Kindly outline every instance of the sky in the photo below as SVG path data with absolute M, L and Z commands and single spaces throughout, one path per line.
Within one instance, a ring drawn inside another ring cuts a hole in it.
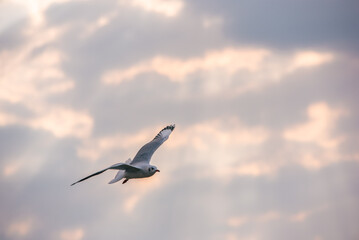
M 107 0 L 100 1 L 37 0 L 1 0 L 0 8 L 0 240 L 26 239 L 87 240 L 107 239 L 250 240 L 306 239 L 315 240 L 359 239 L 359 94 L 359 2 L 355 0 L 245 0 L 241 1 L 185 0 Z M 176 128 L 168 140 L 155 153 L 151 162 L 162 171 L 150 178 L 131 180 L 125 184 L 107 184 L 117 172 L 109 171 L 74 186 L 70 184 L 92 173 L 133 157 L 141 146 L 152 139 L 164 126 L 176 123 Z

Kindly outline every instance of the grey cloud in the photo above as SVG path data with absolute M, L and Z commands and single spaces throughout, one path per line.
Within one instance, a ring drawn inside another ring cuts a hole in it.
M 343 1 L 336 0 L 324 1 L 288 1 L 277 0 L 269 2 L 251 1 L 194 1 L 188 2 L 197 12 L 223 16 L 225 20 L 225 32 L 228 37 L 235 39 L 240 43 L 254 45 L 262 45 L 280 49 L 287 48 L 331 48 L 333 47 L 351 52 L 353 50 L 358 51 L 357 44 L 359 36 L 358 13 L 359 6 L 357 1 L 353 0 Z
M 144 59 L 160 54 L 172 56 L 186 57 L 200 55 L 207 49 L 230 44 L 214 31 L 203 30 L 201 18 L 185 12 L 176 18 L 170 19 L 151 13 L 143 12 L 131 7 L 121 6 L 111 2 L 104 5 L 97 2 L 84 3 L 66 3 L 50 8 L 47 12 L 47 19 L 50 26 L 59 24 L 64 25 L 68 24 L 69 28 L 64 35 L 53 45 L 63 50 L 69 56 L 63 64 L 63 68 L 67 74 L 76 80 L 78 86 L 76 90 L 79 96 L 74 101 L 88 103 L 89 97 L 85 94 L 97 88 L 100 78 L 104 71 L 115 68 L 125 67 Z M 98 18 L 111 12 L 113 10 L 117 12 L 114 18 L 106 25 L 87 37 L 81 39 L 81 35 L 85 30 L 86 24 L 94 23 Z M 74 14 L 80 17 L 73 18 Z
M 10 26 L 6 29 L 1 31 L 0 34 L 0 52 L 6 50 L 10 50 L 15 48 L 24 43 L 24 40 L 22 32 L 26 27 L 28 23 L 28 19 L 24 18 L 19 20 L 15 22 Z

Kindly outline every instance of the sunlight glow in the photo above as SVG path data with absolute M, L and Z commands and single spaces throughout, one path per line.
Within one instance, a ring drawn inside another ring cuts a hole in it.
M 26 220 L 22 220 L 16 221 L 12 223 L 8 226 L 7 233 L 10 236 L 20 237 L 24 237 L 30 233 L 32 231 L 33 227 L 33 220 L 29 219 L 24 219 Z
M 69 1 L 70 0 L 12 0 L 10 1 L 14 3 L 24 7 L 26 10 L 27 8 L 28 15 L 29 15 L 33 25 L 40 25 L 44 24 L 45 20 L 44 15 L 45 11 L 53 4 L 57 3 L 61 3 Z
M 7 164 L 3 169 L 3 173 L 4 177 L 10 177 L 17 173 L 21 165 L 20 163 L 9 163 L 11 164 Z
M 178 0 L 132 0 L 131 3 L 133 6 L 141 8 L 146 11 L 152 12 L 156 13 L 161 14 L 167 17 L 173 17 L 177 16 L 182 9 L 184 4 L 182 1 Z
M 158 55 L 123 69 L 114 69 L 106 71 L 102 76 L 102 81 L 106 84 L 120 84 L 134 79 L 142 74 L 151 73 L 156 73 L 166 77 L 171 81 L 184 85 L 189 81 L 193 80 L 192 75 L 199 74 L 207 80 L 200 82 L 203 95 L 218 95 L 225 94 L 229 96 L 262 89 L 270 84 L 274 84 L 283 79 L 287 75 L 304 68 L 314 68 L 334 60 L 334 55 L 326 52 L 304 51 L 300 51 L 292 53 L 281 53 L 273 52 L 268 49 L 258 48 L 235 48 L 229 47 L 222 49 L 212 50 L 205 52 L 203 56 L 181 59 L 162 55 Z M 237 86 L 232 88 L 228 89 L 232 85 Z M 236 76 L 240 73 L 240 77 Z M 238 80 L 240 84 L 236 83 Z
M 81 228 L 75 228 L 77 229 L 73 229 L 63 230 L 60 234 L 60 239 L 63 240 L 79 240 L 83 239 L 85 231 Z
M 168 77 L 171 81 L 184 81 L 188 75 L 197 71 L 213 71 L 220 70 L 227 74 L 232 74 L 241 69 L 249 71 L 253 71 L 257 70 L 260 64 L 268 53 L 268 51 L 261 49 L 240 49 L 226 48 L 228 49 L 216 50 L 207 52 L 203 57 L 192 58 L 185 60 L 162 56 L 157 56 L 147 61 L 142 62 L 124 70 L 115 70 L 107 72 L 103 77 L 102 81 L 108 84 L 120 83 L 126 80 L 130 80 L 137 76 L 137 75 L 152 71 Z
M 313 142 L 324 148 L 332 148 L 337 146 L 342 141 L 342 137 L 336 137 L 332 136 L 331 132 L 335 124 L 339 117 L 343 115 L 344 110 L 332 108 L 325 102 L 318 102 L 320 103 L 315 103 L 309 106 L 307 112 L 308 118 L 308 122 L 294 126 L 286 130 L 283 134 L 284 138 L 289 140 L 301 142 Z

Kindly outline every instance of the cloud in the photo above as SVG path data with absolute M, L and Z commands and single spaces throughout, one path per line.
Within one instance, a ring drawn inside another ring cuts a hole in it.
M 0 52 L 0 59 L 5 63 L 1 65 L 0 85 L 0 100 L 10 106 L 14 105 L 21 106 L 31 113 L 29 116 L 24 117 L 15 112 L 11 112 L 10 107 L 7 107 L 8 110 L 0 110 L 0 125 L 4 126 L 17 124 L 35 129 L 40 129 L 48 131 L 58 137 L 64 137 L 71 136 L 79 138 L 83 138 L 89 136 L 92 130 L 93 122 L 92 118 L 86 113 L 56 104 L 49 103 L 48 98 L 54 96 L 66 93 L 75 87 L 74 81 L 68 77 L 61 67 L 62 62 L 66 57 L 63 52 L 56 48 L 49 46 L 64 32 L 64 28 L 49 28 L 41 26 L 29 27 L 23 34 L 27 41 L 21 46 L 12 50 Z
M 140 198 L 140 196 L 138 195 L 134 195 L 132 196 L 127 198 L 125 202 L 123 208 L 124 206 L 124 211 L 128 213 L 131 213 L 134 209 L 136 205 L 137 205 Z
M 225 149 L 238 148 L 238 146 L 255 145 L 260 144 L 268 138 L 269 134 L 268 130 L 262 127 L 251 127 L 243 126 L 241 122 L 238 119 L 234 118 L 232 119 L 217 119 L 194 124 L 186 128 L 182 127 L 171 135 L 171 138 L 175 138 L 175 140 L 166 142 L 166 147 L 177 149 L 184 147 L 194 148 L 197 151 L 208 151 L 223 148 L 223 152 Z M 85 158 L 95 160 L 107 153 L 112 151 L 117 148 L 135 151 L 140 147 L 153 138 L 157 132 L 154 129 L 160 130 L 163 126 L 159 126 L 155 127 L 149 127 L 134 134 L 122 134 L 120 133 L 110 136 L 86 140 L 83 145 L 77 149 L 78 155 Z
M 29 11 L 33 2 L 35 11 L 19 23 L 7 27 L 0 38 L 12 44 L 1 44 L 0 89 L 0 171 L 2 199 L 0 225 L 0 239 L 14 238 L 49 239 L 118 239 L 118 225 L 124 239 L 151 239 L 160 236 L 166 239 L 312 239 L 319 236 L 323 239 L 358 239 L 356 227 L 358 197 L 356 192 L 358 161 L 342 161 L 349 156 L 358 158 L 356 143 L 357 122 L 356 62 L 328 43 L 352 38 L 357 33 L 342 19 L 356 19 L 353 14 L 346 17 L 347 5 L 338 1 L 290 2 L 279 0 L 260 8 L 257 1 L 201 1 L 123 1 L 112 0 L 79 2 L 37 1 L 23 2 L 18 12 Z M 132 157 L 143 144 L 151 140 L 164 125 L 173 122 L 178 125 L 170 138 L 154 155 L 153 163 L 162 171 L 151 178 L 110 185 L 106 183 L 117 173 L 109 172 L 74 188 L 68 188 L 72 180 Z M 42 224 L 27 223 L 23 215 L 35 213 Z M 10 12 L 0 10 L 6 20 L 14 24 L 18 17 L 12 18 Z M 313 211 L 324 203 L 331 203 L 326 211 Z
M 347 160 L 348 156 L 340 152 L 340 145 L 345 141 L 345 135 L 337 133 L 338 123 L 341 118 L 347 115 L 347 110 L 342 108 L 336 108 L 332 107 L 325 102 L 317 102 L 308 106 L 307 113 L 308 120 L 304 123 L 295 125 L 284 130 L 283 134 L 283 138 L 290 142 L 299 144 L 298 152 L 300 152 L 297 160 L 299 164 L 310 170 L 317 170 L 327 165 L 338 161 Z M 355 158 L 350 158 L 351 160 L 355 160 Z
M 17 173 L 21 166 L 21 164 L 19 163 L 11 163 L 3 167 L 3 176 L 6 177 L 10 177 Z
M 123 134 L 119 133 L 115 134 L 115 135 L 89 139 L 85 140 L 82 145 L 77 150 L 78 156 L 87 159 L 92 160 L 96 160 L 109 152 L 119 148 L 130 150 L 136 151 L 136 147 L 137 149 L 152 139 L 155 135 L 154 129 L 156 129 L 154 126 L 153 128 L 149 128 L 138 132 L 134 134 Z M 162 127 L 156 127 L 160 130 Z
M 216 28 L 220 27 L 223 23 L 223 18 L 221 18 L 217 16 L 204 16 L 202 20 L 202 24 L 205 29 Z
M 257 214 L 237 216 L 234 216 L 227 219 L 227 225 L 233 229 L 238 228 L 243 228 L 247 225 L 260 224 L 270 224 L 270 222 L 276 221 L 284 223 L 284 222 L 291 223 L 302 223 L 308 220 L 309 217 L 314 217 L 314 216 L 322 213 L 328 209 L 328 205 L 323 205 L 318 207 L 297 212 L 293 214 L 280 212 L 279 211 L 271 210 L 267 211 Z
M 68 91 L 74 87 L 74 82 L 66 76 L 64 72 L 60 69 L 61 62 L 64 57 L 61 51 L 53 48 L 48 48 L 36 54 L 33 53 L 52 41 L 61 34 L 62 29 L 42 29 L 35 33 L 30 33 L 29 42 L 18 48 L 11 51 L 4 51 L 0 52 L 0 58 L 4 63 L 1 67 L 2 73 L 0 76 L 1 85 L 0 92 L 0 100 L 6 101 L 11 103 L 34 104 L 52 94 L 58 94 Z
M 248 222 L 248 218 L 246 217 L 231 217 L 227 219 L 227 225 L 231 227 L 239 227 Z
M 251 162 L 253 163 L 248 163 L 242 164 L 235 169 L 234 172 L 239 175 L 246 176 L 257 176 L 270 175 L 274 173 L 278 167 L 274 163 L 268 164 L 263 163 L 259 163 Z
M 311 2 L 302 1 L 294 2 L 290 2 L 283 0 L 275 0 L 269 3 L 263 4 L 259 2 L 246 0 L 239 2 L 231 0 L 221 1 L 222 2 L 192 1 L 188 3 L 195 12 L 199 14 L 216 14 L 226 19 L 225 23 L 222 30 L 227 37 L 239 43 L 273 47 L 279 49 L 288 49 L 313 47 L 336 48 L 349 52 L 359 50 L 355 44 L 358 40 L 357 26 L 358 18 L 358 2 L 354 1 L 349 1 L 344 5 L 339 1 L 334 0 L 329 2 L 322 0 Z M 317 9 L 321 9 L 320 13 Z
M 302 69 L 314 68 L 332 61 L 335 59 L 334 54 L 328 52 L 310 51 L 305 50 L 287 54 L 274 52 L 268 49 L 260 48 L 234 48 L 230 47 L 224 49 L 207 51 L 202 57 L 195 57 L 184 60 L 172 57 L 168 57 L 160 55 L 121 70 L 110 70 L 104 73 L 101 80 L 106 84 L 120 84 L 126 81 L 130 81 L 143 74 L 150 73 L 155 73 L 167 77 L 169 81 L 177 82 L 184 85 L 186 82 L 194 80 L 193 74 L 200 74 L 202 80 L 204 93 L 213 94 L 223 94 L 226 90 L 229 95 L 237 95 L 246 92 L 260 89 L 270 84 L 276 83 L 281 80 L 286 76 Z
M 10 223 L 10 224 L 7 229 L 7 232 L 8 236 L 17 237 L 25 237 L 33 230 L 34 224 L 34 220 L 32 219 L 22 219 L 24 220 L 20 220 Z
M 13 115 L 8 113 L 2 112 L 0 110 L 0 126 L 4 126 L 17 123 L 19 121 L 16 116 Z
M 55 136 L 60 138 L 67 137 L 85 138 L 90 136 L 92 130 L 93 124 L 93 120 L 88 114 L 70 109 L 62 107 L 54 106 L 45 106 L 47 107 L 40 108 L 35 111 L 34 110 L 35 116 L 27 117 L 27 118 L 15 116 L 5 112 L 0 112 L 0 126 L 15 125 L 20 125 L 29 127 L 33 129 L 39 129 L 51 132 Z
M 93 122 L 91 117 L 87 114 L 76 111 L 69 109 L 58 107 L 52 107 L 46 111 L 45 111 L 38 116 L 29 120 L 24 123 L 35 129 L 43 129 L 48 131 L 52 133 L 57 137 L 65 137 L 70 136 L 80 138 L 85 138 L 90 136 L 92 129 Z
M 160 14 L 166 17 L 175 17 L 179 14 L 182 9 L 184 5 L 184 2 L 180 0 L 132 0 L 130 1 L 120 1 L 120 3 L 125 3 L 142 9 L 142 10 L 155 13 Z
M 307 110 L 308 120 L 306 123 L 301 124 L 297 125 L 285 130 L 283 134 L 283 137 L 288 140 L 300 142 L 305 142 L 314 143 L 324 148 L 330 148 L 337 147 L 339 143 L 343 140 L 342 137 L 333 137 L 331 132 L 334 130 L 337 120 L 344 114 L 344 110 L 340 109 L 331 108 L 327 103 L 323 102 L 319 102 L 310 105 Z
M 13 0 L 12 3 L 22 7 L 25 9 L 31 20 L 31 23 L 36 26 L 45 24 L 45 18 L 44 14 L 47 9 L 52 5 L 54 4 L 63 3 L 68 1 L 70 0 L 45 0 L 47 1 L 39 0 L 24 1 L 22 0 Z
M 107 72 L 102 78 L 102 81 L 108 84 L 115 83 L 120 83 L 123 81 L 132 79 L 138 75 L 148 72 L 156 72 L 167 77 L 173 81 L 184 81 L 188 75 L 197 71 L 212 71 L 221 70 L 228 74 L 232 74 L 241 69 L 251 71 L 255 71 L 259 66 L 265 56 L 268 55 L 268 51 L 263 49 L 238 49 L 229 48 L 221 50 L 207 52 L 204 57 L 192 58 L 187 60 L 183 60 L 162 56 L 157 56 L 148 61 L 137 64 L 127 69 L 121 70 L 115 70 Z
M 282 218 L 282 214 L 276 211 L 266 211 L 268 212 L 261 213 L 257 215 L 245 216 L 231 217 L 227 219 L 227 225 L 232 228 L 236 228 L 243 227 L 243 225 L 247 224 L 260 223 L 273 221 L 280 220 L 278 219 Z
M 328 210 L 329 205 L 323 205 L 316 208 L 302 211 L 296 213 L 290 216 L 289 217 L 289 221 L 295 222 L 299 223 L 305 221 L 311 216 L 315 214 L 321 213 L 322 212 L 326 210 Z
M 84 238 L 85 232 L 83 228 L 77 228 L 73 229 L 68 229 L 61 231 L 60 235 L 60 239 L 63 240 L 80 240 Z
M 321 65 L 328 62 L 332 61 L 334 57 L 333 54 L 329 53 L 321 53 L 313 51 L 300 51 L 302 52 L 297 52 L 292 62 L 292 66 L 289 67 L 289 71 L 295 71 L 296 69 L 303 68 L 313 67 Z
M 151 194 L 155 191 L 164 187 L 170 184 L 171 180 L 167 178 L 162 176 L 161 179 L 157 176 L 150 179 L 152 180 L 146 179 L 140 179 L 139 182 L 133 183 L 131 184 L 136 184 L 136 189 L 130 190 L 129 190 L 125 193 L 130 196 L 126 197 L 122 205 L 123 212 L 129 215 L 134 215 L 135 213 L 133 212 L 138 211 L 136 208 L 139 204 L 144 204 L 146 200 L 146 197 Z
M 291 221 L 296 222 L 302 222 L 308 217 L 310 213 L 307 211 L 304 211 L 297 213 L 291 216 L 290 219 Z

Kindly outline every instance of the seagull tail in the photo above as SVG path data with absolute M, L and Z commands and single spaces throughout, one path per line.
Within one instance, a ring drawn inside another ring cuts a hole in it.
M 123 170 L 119 170 L 116 175 L 115 178 L 110 181 L 109 184 L 111 184 L 115 183 L 119 181 L 124 177 L 125 173 L 125 171 Z

